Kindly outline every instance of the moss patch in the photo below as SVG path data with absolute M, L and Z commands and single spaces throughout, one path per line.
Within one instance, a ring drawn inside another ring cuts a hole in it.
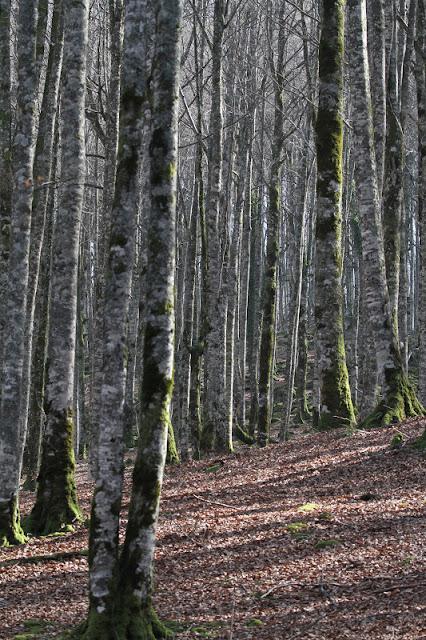
M 425 410 L 418 399 L 412 384 L 406 375 L 401 370 L 395 369 L 385 371 L 386 387 L 390 390 L 373 412 L 362 421 L 360 428 L 366 429 L 371 428 L 388 426 L 392 424 L 397 424 L 408 418 L 421 416 L 425 415 Z
M 21 527 L 19 508 L 17 498 L 16 496 L 6 503 L 0 505 L 0 547 L 4 547 L 26 543 L 26 537 Z
M 39 476 L 36 501 L 32 511 L 25 523 L 26 530 L 35 535 L 47 535 L 58 532 L 73 531 L 73 524 L 82 520 L 82 514 L 78 505 L 75 478 L 75 461 L 73 445 L 73 435 L 74 427 L 71 409 L 54 414 L 50 409 L 50 430 L 45 442 Z
M 134 597 L 125 598 L 121 596 L 117 601 L 113 611 L 109 615 L 105 613 L 100 614 L 92 610 L 85 625 L 74 632 L 72 638 L 84 640 L 164 640 L 174 638 L 174 632 L 160 621 L 152 605 L 142 609 Z
M 306 513 L 317 511 L 320 507 L 321 506 L 316 503 L 312 502 L 308 502 L 300 506 L 298 509 L 299 512 Z
M 416 449 L 422 452 L 426 452 L 426 429 L 425 431 L 420 438 L 417 439 L 414 445 Z

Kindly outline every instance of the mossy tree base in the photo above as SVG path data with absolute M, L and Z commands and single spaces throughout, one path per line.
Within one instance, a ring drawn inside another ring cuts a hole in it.
M 342 329 L 342 333 L 338 339 L 336 360 L 333 366 L 322 372 L 321 401 L 322 406 L 318 418 L 318 423 L 317 428 L 321 431 L 326 431 L 343 427 L 350 427 L 356 424 L 356 420 L 355 413 L 352 401 L 348 372 L 346 362 L 345 348 Z
M 371 414 L 364 419 L 359 426 L 364 429 L 386 426 L 399 423 L 406 419 L 425 415 L 425 409 L 417 398 L 415 390 L 406 375 L 400 372 L 395 372 L 392 379 L 392 384 L 388 385 L 390 387 L 390 391 Z
M 25 523 L 26 530 L 35 535 L 46 535 L 70 529 L 74 523 L 83 520 L 82 514 L 78 505 L 75 478 L 75 460 L 73 446 L 73 428 L 72 411 L 52 412 L 49 417 L 49 434 L 45 441 L 39 475 L 36 501 L 32 511 Z
M 256 442 L 255 438 L 242 428 L 240 425 L 236 424 L 234 427 L 234 435 L 236 439 L 237 439 L 242 443 L 248 445 L 254 445 Z
M 69 501 L 59 510 L 54 507 L 50 510 L 47 504 L 45 508 L 35 508 L 28 518 L 24 522 L 24 527 L 27 532 L 37 536 L 44 536 L 67 531 L 73 531 L 73 525 L 83 520 L 82 514 L 77 504 Z
M 77 640 L 164 640 L 173 638 L 174 634 L 166 625 L 161 622 L 152 606 L 143 609 L 139 606 L 135 604 L 128 604 L 121 602 L 121 610 L 115 610 L 110 616 L 105 613 L 100 614 L 95 611 L 90 612 L 86 623 L 81 630 L 75 633 L 73 637 Z
M 6 547 L 26 543 L 26 537 L 21 527 L 20 522 L 19 508 L 16 499 L 12 499 L 6 503 L 0 505 L 0 547 Z

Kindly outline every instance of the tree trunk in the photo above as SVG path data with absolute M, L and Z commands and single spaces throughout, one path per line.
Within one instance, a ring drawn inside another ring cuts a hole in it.
M 320 398 L 318 427 L 322 429 L 352 425 L 355 421 L 347 370 L 343 326 L 343 296 L 341 280 L 342 270 L 342 250 L 341 245 L 342 223 L 342 194 L 343 128 L 342 114 L 343 106 L 344 4 L 333 0 L 323 0 L 323 18 L 319 57 L 319 103 L 316 126 L 317 163 L 318 167 L 317 188 L 316 253 L 315 276 L 316 280 L 315 303 L 316 337 Z
M 18 87 L 16 125 L 12 151 L 13 163 L 13 184 L 10 252 L 7 274 L 8 286 L 4 309 L 9 331 L 5 336 L 2 369 L 0 417 L 0 518 L 0 546 L 18 543 L 24 540 L 19 520 L 18 498 L 25 434 L 20 432 L 21 419 L 22 382 L 24 373 L 25 341 L 25 327 L 29 264 L 31 213 L 33 194 L 33 166 L 35 142 L 36 96 L 37 81 L 35 56 L 37 15 L 36 3 L 32 0 L 24 0 L 20 3 L 18 21 Z
M 352 39 L 351 54 L 351 75 L 353 87 L 353 119 L 355 174 L 358 190 L 358 199 L 361 223 L 363 267 L 365 271 L 365 303 L 374 332 L 379 374 L 383 374 L 383 400 L 363 422 L 362 426 L 385 425 L 412 416 L 423 414 L 423 408 L 417 399 L 411 384 L 405 374 L 394 325 L 392 321 L 390 303 L 385 271 L 385 262 L 375 158 L 368 59 L 365 45 L 366 37 L 365 27 L 366 11 L 365 0 L 349 0 L 348 5 L 350 17 L 350 31 Z
M 75 481 L 75 462 L 73 444 L 74 423 L 73 406 L 75 352 L 77 309 L 77 294 L 79 243 L 85 179 L 85 123 L 86 55 L 88 24 L 88 0 L 72 0 L 67 6 L 64 18 L 64 47 L 62 101 L 61 117 L 62 123 L 61 187 L 53 235 L 47 371 L 45 399 L 46 429 L 44 438 L 36 501 L 27 525 L 34 534 L 49 534 L 70 526 L 82 516 L 77 501 Z
M 223 157 L 223 105 L 222 52 L 224 35 L 225 11 L 225 0 L 215 0 L 214 9 L 214 30 L 212 50 L 212 103 L 210 117 L 210 137 L 207 200 L 206 205 L 207 253 L 208 262 L 207 271 L 207 289 L 204 293 L 207 307 L 206 320 L 205 378 L 206 386 L 204 397 L 204 421 L 202 437 L 202 450 L 232 451 L 232 430 L 226 406 L 225 390 L 226 372 L 226 302 L 223 290 L 220 235 L 221 231 L 220 202 L 222 187 Z
M 117 574 L 112 581 L 99 563 L 105 558 L 105 551 L 91 556 L 92 585 L 96 585 L 96 592 L 92 589 L 92 604 L 83 638 L 90 640 L 150 640 L 171 636 L 154 611 L 152 603 L 152 573 L 160 495 L 166 455 L 168 426 L 170 419 L 170 406 L 173 383 L 174 332 L 175 235 L 177 135 L 177 91 L 178 87 L 180 3 L 159 0 L 157 12 L 155 62 L 161 60 L 161 65 L 154 63 L 153 86 L 152 134 L 150 148 L 150 184 L 151 206 L 148 217 L 147 308 L 143 363 L 141 433 L 133 477 L 133 485 L 126 536 Z M 130 60 L 133 66 L 140 44 L 140 26 L 146 15 L 140 2 L 130 0 L 127 5 L 126 23 L 135 29 L 134 34 L 139 39 L 128 39 Z M 117 515 L 101 514 L 101 504 L 116 511 L 120 505 L 105 498 L 101 490 L 92 528 L 92 554 L 102 536 L 103 524 L 97 521 L 98 517 L 114 519 L 118 525 Z M 110 571 L 114 570 L 117 548 L 117 528 L 114 538 L 104 537 Z M 123 99 L 132 97 L 124 90 Z M 104 472 L 100 466 L 100 478 Z

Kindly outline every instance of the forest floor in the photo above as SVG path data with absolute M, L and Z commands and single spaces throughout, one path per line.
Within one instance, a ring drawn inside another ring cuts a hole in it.
M 177 639 L 266 640 L 345 640 L 426 640 L 426 458 L 408 446 L 393 451 L 390 446 L 393 429 L 346 434 L 342 431 L 322 434 L 307 434 L 300 432 L 286 445 L 272 445 L 262 450 L 242 446 L 234 456 L 192 462 L 167 469 L 163 493 L 156 564 L 156 607 L 161 617 L 181 624 Z M 0 639 L 51 638 L 85 619 L 87 603 L 87 558 L 81 552 L 87 549 L 87 525 L 60 537 L 33 538 L 26 545 L 0 551 Z M 85 514 L 89 515 L 91 487 L 85 463 L 78 466 L 79 493 Z M 400 426 L 407 440 L 421 434 L 425 422 L 415 421 Z M 30 510 L 33 494 L 22 493 L 22 512 Z M 128 460 L 124 506 L 128 505 L 131 466 Z M 49 559 L 46 555 L 69 554 Z

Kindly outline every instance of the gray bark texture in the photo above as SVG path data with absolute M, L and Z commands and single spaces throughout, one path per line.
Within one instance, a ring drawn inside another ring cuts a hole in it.
M 22 384 L 24 371 L 26 306 L 27 302 L 30 243 L 31 213 L 33 194 L 33 168 L 35 141 L 37 78 L 36 73 L 36 43 L 37 3 L 33 0 L 24 0 L 20 5 L 18 20 L 18 85 L 16 123 L 12 150 L 13 184 L 11 207 L 11 227 L 10 250 L 7 272 L 7 287 L 4 308 L 9 330 L 5 334 L 2 367 L 0 425 L 0 545 L 21 542 L 23 537 L 19 522 L 18 495 L 25 434 L 20 432 L 21 418 Z
M 223 276 L 221 260 L 222 256 L 220 238 L 222 220 L 220 216 L 220 206 L 222 189 L 223 159 L 223 85 L 222 54 L 224 34 L 225 4 L 224 0 L 214 0 L 214 29 L 212 51 L 212 102 L 210 116 L 210 129 L 208 167 L 208 181 L 206 205 L 207 251 L 207 272 L 205 297 L 206 311 L 205 388 L 204 426 L 202 438 L 202 446 L 203 450 L 232 451 L 232 430 L 227 409 L 225 392 L 226 380 L 226 302 L 222 280 Z
M 118 532 L 122 486 L 124 417 L 125 363 L 127 336 L 127 326 L 134 251 L 134 240 L 138 206 L 138 179 L 139 157 L 142 144 L 143 128 L 142 118 L 146 92 L 145 56 L 146 52 L 144 21 L 151 18 L 148 2 L 128 2 L 125 21 L 125 44 L 123 57 L 118 166 L 114 199 L 112 211 L 104 307 L 103 336 L 104 340 L 98 440 L 97 463 L 97 475 L 92 508 L 90 556 L 90 589 L 91 609 L 99 614 L 109 606 L 110 588 L 118 553 Z
M 77 302 L 78 258 L 85 175 L 85 119 L 86 65 L 88 25 L 88 0 L 73 0 L 67 4 L 64 17 L 64 50 L 62 79 L 61 130 L 61 163 L 60 190 L 52 243 L 52 264 L 50 292 L 47 370 L 45 401 L 46 424 L 36 501 L 29 520 L 29 527 L 35 533 L 52 533 L 70 525 L 81 516 L 77 501 L 74 473 L 75 469 L 73 442 L 74 426 L 73 405 Z
M 364 426 L 386 424 L 402 420 L 406 417 L 422 414 L 423 410 L 415 395 L 411 385 L 404 373 L 395 327 L 392 321 L 389 295 L 386 279 L 383 235 L 377 179 L 372 116 L 369 66 L 366 47 L 366 11 L 365 0 L 349 0 L 348 5 L 352 43 L 351 50 L 351 79 L 353 87 L 352 100 L 353 113 L 352 118 L 354 142 L 355 176 L 357 184 L 362 238 L 362 257 L 365 274 L 365 303 L 369 318 L 373 326 L 379 375 L 383 380 L 383 400 L 363 422 Z
M 140 435 L 125 541 L 115 581 L 110 579 L 109 567 L 114 568 L 117 548 L 117 533 L 111 549 L 102 543 L 92 559 L 92 605 L 83 637 L 87 639 L 130 640 L 165 638 L 171 635 L 158 618 L 152 606 L 152 573 L 160 495 L 166 456 L 173 382 L 176 203 L 177 123 L 177 98 L 178 92 L 180 3 L 161 0 L 155 5 L 156 38 L 152 82 L 152 124 L 150 146 L 150 207 L 147 219 L 147 274 L 146 319 L 143 356 Z M 114 533 L 119 507 L 112 495 L 107 496 L 105 483 L 97 500 L 92 531 L 92 550 L 96 549 L 96 538 L 102 538 L 105 525 Z M 126 23 L 135 28 L 134 37 L 139 34 L 147 15 L 140 2 L 130 1 L 127 5 Z M 105 450 L 105 469 L 100 463 L 99 476 L 112 471 L 115 479 L 113 491 L 117 490 L 120 480 L 115 464 L 118 458 L 116 444 Z M 143 52 L 141 38 L 136 37 L 126 44 L 135 83 L 140 69 L 134 63 Z M 116 308 L 115 317 L 121 329 L 123 325 L 123 310 Z M 142 102 L 124 91 L 122 101 L 128 99 L 137 104 Z M 114 302 L 123 304 L 124 290 L 122 286 L 115 289 L 121 297 Z M 115 370 L 122 357 L 115 359 Z M 115 407 L 119 397 L 115 391 Z M 111 250 L 115 247 L 112 235 Z M 119 251 L 114 260 L 123 255 Z M 117 186 L 121 183 L 118 173 Z
M 319 57 L 319 103 L 316 124 L 316 139 L 318 172 L 317 179 L 317 191 L 315 301 L 316 342 L 318 359 L 319 389 L 320 393 L 318 425 L 325 429 L 343 425 L 350 426 L 356 421 L 350 391 L 343 331 L 342 255 L 342 221 L 343 105 L 344 10 L 344 2 L 332 0 L 323 0 L 323 15 Z

